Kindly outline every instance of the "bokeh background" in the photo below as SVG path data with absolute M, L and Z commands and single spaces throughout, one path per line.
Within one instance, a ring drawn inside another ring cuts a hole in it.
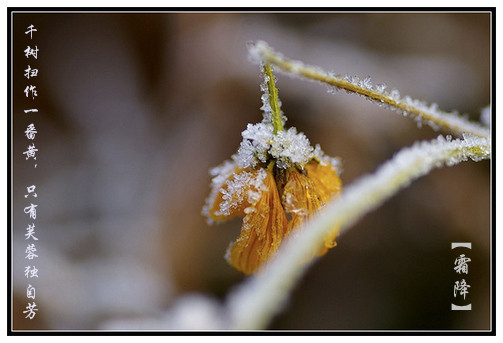
M 491 14 L 485 13 L 282 13 L 14 13 L 12 21 L 13 47 L 13 233 L 12 268 L 14 329 L 70 330 L 137 329 L 181 329 L 188 328 L 168 315 L 182 296 L 205 295 L 218 303 L 246 277 L 231 268 L 222 257 L 229 243 L 238 236 L 241 223 L 238 219 L 213 227 L 199 214 L 209 191 L 209 169 L 230 157 L 237 150 L 245 124 L 261 121 L 260 69 L 247 58 L 246 41 L 263 39 L 285 55 L 342 75 L 371 76 L 374 84 L 384 83 L 406 95 L 438 104 L 441 109 L 469 113 L 471 119 L 478 121 L 481 109 L 489 105 L 491 90 Z M 358 222 L 325 257 L 316 262 L 297 286 L 286 309 L 266 328 L 272 330 L 438 330 L 489 330 L 491 314 L 490 275 L 490 161 L 439 169 L 419 180 Z M 373 171 L 402 147 L 439 135 L 429 127 L 418 128 L 413 121 L 345 92 L 332 93 L 323 85 L 278 74 L 278 86 L 288 126 L 295 126 L 329 155 L 343 158 L 343 181 L 346 185 Z M 469 276 L 471 311 L 450 311 L 455 276 L 450 242 L 472 242 Z M 25 229 L 30 222 L 24 212 L 26 187 L 36 184 L 38 210 L 36 225 L 39 278 L 27 280 L 24 275 Z M 37 127 L 37 168 L 22 155 L 29 143 L 23 132 L 31 122 Z M 31 321 L 23 318 L 28 283 L 36 286 L 39 314 Z M 29 81 L 22 77 L 27 64 L 40 70 L 31 84 L 37 85 L 38 97 L 31 102 L 22 93 Z M 206 317 L 195 308 L 185 314 L 196 328 L 206 328 Z M 39 59 L 29 61 L 22 55 L 26 45 L 38 45 Z M 38 30 L 30 41 L 24 31 L 32 23 Z M 21 111 L 36 104 L 40 113 L 27 115 Z

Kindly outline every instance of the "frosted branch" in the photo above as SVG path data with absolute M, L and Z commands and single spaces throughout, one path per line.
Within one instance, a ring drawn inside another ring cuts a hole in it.
M 274 129 L 273 133 L 276 134 L 280 131 L 283 131 L 283 120 L 284 120 L 280 106 L 280 101 L 278 97 L 278 90 L 275 85 L 275 78 L 272 72 L 272 68 L 268 63 L 263 66 L 264 79 L 265 77 L 264 83 L 261 87 L 264 92 L 263 98 L 264 104 L 264 113 L 266 117 L 270 117 Z
M 244 330 L 264 329 L 270 321 L 284 306 L 292 290 L 309 265 L 303 262 L 307 260 L 313 249 L 320 246 L 325 235 L 336 225 L 341 223 L 341 233 L 345 232 L 361 217 L 377 207 L 401 189 L 408 186 L 412 181 L 443 165 L 451 166 L 469 159 L 476 161 L 490 158 L 491 150 L 489 139 L 464 134 L 462 139 L 453 140 L 440 136 L 431 142 L 419 142 L 408 148 L 404 148 L 372 174 L 364 177 L 347 187 L 339 198 L 330 203 L 311 220 L 299 233 L 284 244 L 272 262 L 257 277 L 252 277 L 239 288 L 229 295 L 227 305 L 231 321 L 231 329 Z
M 355 77 L 335 75 L 326 72 L 320 68 L 304 64 L 303 62 L 291 60 L 276 52 L 266 43 L 262 41 L 248 44 L 251 59 L 257 63 L 269 63 L 276 66 L 280 70 L 288 74 L 322 82 L 336 89 L 342 89 L 350 93 L 354 93 L 363 96 L 372 102 L 384 107 L 392 109 L 405 116 L 409 115 L 420 125 L 425 124 L 431 127 L 435 130 L 442 129 L 450 131 L 459 136 L 464 133 L 469 133 L 481 137 L 489 137 L 489 129 L 476 123 L 468 121 L 457 114 L 457 112 L 448 113 L 439 110 L 437 104 L 427 105 L 425 102 L 408 97 L 400 98 L 399 92 L 395 89 L 388 91 L 384 85 L 378 85 L 374 86 L 369 78 L 362 80 Z

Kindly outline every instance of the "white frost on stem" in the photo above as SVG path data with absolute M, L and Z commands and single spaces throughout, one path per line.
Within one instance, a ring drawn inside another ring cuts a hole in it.
M 364 97 L 377 105 L 388 108 L 406 116 L 411 116 L 420 126 L 424 124 L 428 125 L 436 131 L 440 128 L 447 129 L 458 135 L 469 133 L 481 137 L 489 137 L 489 129 L 477 123 L 469 121 L 461 116 L 455 111 L 450 113 L 439 110 L 436 103 L 429 105 L 422 101 L 406 96 L 402 98 L 396 89 L 387 90 L 385 85 L 373 85 L 369 76 L 362 80 L 357 77 L 330 74 L 319 67 L 307 65 L 300 61 L 294 61 L 273 50 L 268 44 L 262 41 L 248 43 L 248 47 L 250 59 L 256 63 L 269 63 L 277 67 L 277 69 L 289 75 L 317 81 L 327 84 L 331 93 L 338 89 L 342 89 L 349 93 L 354 93 Z
M 453 140 L 440 136 L 431 142 L 419 142 L 408 148 L 404 148 L 372 174 L 364 177 L 347 187 L 339 198 L 329 204 L 321 211 L 303 228 L 283 245 L 276 256 L 266 268 L 255 277 L 251 277 L 227 298 L 227 307 L 232 329 L 239 330 L 257 330 L 264 329 L 270 321 L 284 306 L 292 290 L 309 264 L 304 262 L 308 259 L 313 249 L 321 245 L 326 234 L 336 225 L 341 223 L 341 233 L 347 231 L 351 225 L 365 214 L 379 206 L 386 200 L 416 179 L 443 165 L 451 166 L 469 159 L 476 161 L 491 158 L 491 148 L 489 139 L 464 134 L 462 139 Z

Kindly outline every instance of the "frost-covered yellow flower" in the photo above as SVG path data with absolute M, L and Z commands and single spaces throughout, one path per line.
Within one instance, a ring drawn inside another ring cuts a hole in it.
M 294 127 L 287 130 L 282 129 L 286 118 L 282 115 L 273 76 L 269 66 L 264 66 L 265 81 L 262 85 L 264 120 L 256 124 L 249 124 L 242 134 L 243 139 L 237 153 L 230 160 L 211 170 L 212 179 L 211 192 L 203 209 L 203 213 L 211 223 L 235 217 L 244 217 L 240 237 L 228 247 L 226 258 L 233 267 L 246 274 L 253 273 L 275 254 L 284 239 L 298 228 L 330 199 L 339 194 L 342 188 L 342 183 L 339 177 L 340 168 L 338 159 L 326 156 L 318 145 L 313 149 L 304 133 L 298 133 Z M 334 227 L 331 233 L 325 237 L 325 242 L 312 256 L 323 256 L 335 243 L 338 227 Z

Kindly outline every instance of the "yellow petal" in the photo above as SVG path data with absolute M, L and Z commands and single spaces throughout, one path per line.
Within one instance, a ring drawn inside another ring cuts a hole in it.
M 289 230 L 299 227 L 328 201 L 333 197 L 339 194 L 342 188 L 342 183 L 336 172 L 331 165 L 322 165 L 317 162 L 311 162 L 306 165 L 303 173 L 293 168 L 290 171 L 289 177 L 284 189 L 283 198 L 283 204 L 286 212 L 290 213 L 291 219 L 288 224 Z M 313 252 L 313 257 L 325 255 L 329 248 L 336 246 L 335 239 L 339 231 L 338 224 L 330 233 L 326 235 L 323 246 L 317 251 Z
M 337 173 L 337 170 L 328 162 L 323 164 L 312 162 L 306 165 L 307 175 L 313 182 L 317 188 L 322 202 L 322 205 L 334 197 L 339 195 L 342 190 L 342 182 Z M 325 236 L 325 243 L 317 256 L 322 256 L 327 253 L 329 249 L 336 246 L 335 238 L 339 232 L 339 225 L 337 225 L 329 234 Z
M 314 182 L 305 175 L 301 173 L 295 168 L 291 168 L 289 171 L 289 175 L 283 193 L 283 203 L 285 211 L 297 216 L 306 217 L 313 214 L 322 204 L 321 198 L 318 190 Z
M 331 164 L 327 163 L 324 165 L 316 162 L 312 162 L 305 165 L 305 168 L 307 172 L 307 177 L 312 180 L 318 191 L 322 202 L 325 203 L 334 196 L 339 194 L 342 189 L 342 182 L 337 173 L 337 172 Z
M 261 266 L 276 252 L 281 242 L 287 233 L 287 219 L 281 204 L 280 198 L 273 175 L 269 170 L 264 181 L 265 188 L 261 192 L 261 196 L 255 205 L 247 208 L 240 236 L 229 248 L 227 253 L 226 258 L 231 265 L 238 270 L 246 274 L 254 273 Z
M 229 218 L 245 216 L 245 209 L 251 206 L 258 198 L 262 184 L 262 180 L 265 176 L 264 171 L 256 170 L 243 169 L 236 167 L 231 175 L 221 185 L 208 207 L 208 213 L 209 218 L 215 221 L 229 219 Z

